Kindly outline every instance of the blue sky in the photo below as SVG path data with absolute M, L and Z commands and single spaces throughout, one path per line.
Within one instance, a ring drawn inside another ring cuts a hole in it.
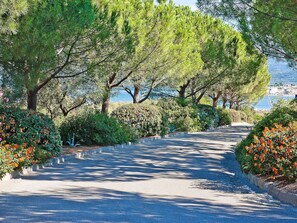
M 187 5 L 191 7 L 192 9 L 196 9 L 195 3 L 196 5 L 196 0 L 174 0 L 172 1 L 179 5 Z

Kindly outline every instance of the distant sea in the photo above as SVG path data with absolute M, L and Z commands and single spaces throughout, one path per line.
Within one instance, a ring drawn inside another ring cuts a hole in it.
M 273 104 L 277 102 L 277 101 L 281 99 L 290 100 L 294 99 L 294 96 L 266 96 L 256 104 L 255 107 L 256 110 L 269 110 L 271 109 Z
M 268 62 L 269 70 L 269 71 L 272 77 L 271 80 L 271 84 L 281 83 L 284 84 L 290 84 L 297 85 L 297 70 L 288 66 L 288 64 L 284 61 L 280 61 L 275 59 L 269 58 L 269 64 Z M 286 100 L 295 98 L 293 97 L 295 96 L 265 96 L 264 98 L 255 105 L 255 109 L 258 110 L 269 110 L 272 108 L 272 104 L 276 102 L 278 100 L 282 98 L 286 99 Z M 124 91 L 120 91 L 119 93 L 113 96 L 111 101 L 114 102 L 132 102 L 132 100 L 130 96 Z

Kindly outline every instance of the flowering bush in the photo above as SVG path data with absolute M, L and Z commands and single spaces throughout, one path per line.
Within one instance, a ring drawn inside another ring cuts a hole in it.
M 51 119 L 44 115 L 31 111 L 27 111 L 16 108 L 6 107 L 0 107 L 0 142 L 5 141 L 4 144 L 16 144 L 21 145 L 25 143 L 29 146 L 35 147 L 42 150 L 45 150 L 52 153 L 52 155 L 58 155 L 60 151 L 61 145 L 61 140 L 60 135 Z
M 291 123 L 295 121 L 297 121 L 297 113 L 296 111 L 291 109 L 292 108 L 283 107 L 285 108 L 280 108 L 275 110 L 271 113 L 266 115 L 262 120 L 257 123 L 249 135 L 237 146 L 235 151 L 237 160 L 240 164 L 243 171 L 247 173 L 251 170 L 250 161 L 247 160 L 246 153 L 246 146 L 248 146 L 252 143 L 254 143 L 254 137 L 257 136 L 258 138 L 262 137 L 264 129 L 267 128 L 274 128 L 276 124 L 280 124 L 285 127 L 286 127 Z
M 289 179 L 297 179 L 297 126 L 290 123 L 287 128 L 279 124 L 275 124 L 275 127 L 270 129 L 266 127 L 263 132 L 261 137 L 254 136 L 254 142 L 247 146 L 246 147 L 246 156 L 248 161 L 249 167 L 253 173 L 260 174 L 265 174 L 277 176 L 282 175 L 286 176 Z
M 21 169 L 22 167 L 29 166 L 38 162 L 34 160 L 35 147 L 28 147 L 27 144 L 20 145 L 16 144 L 11 144 L 13 145 L 7 144 L 0 144 L 0 177 L 1 177 L 7 173 L 9 173 L 16 169 Z

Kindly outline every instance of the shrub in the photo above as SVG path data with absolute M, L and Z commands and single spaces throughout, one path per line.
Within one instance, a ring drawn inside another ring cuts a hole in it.
M 161 113 L 158 108 L 158 107 L 152 105 L 136 104 L 131 104 L 120 107 L 112 112 L 112 117 L 117 118 L 120 122 L 124 123 L 132 128 L 135 132 L 138 137 L 140 137 L 153 136 L 161 133 L 161 128 L 162 118 Z
M 297 179 L 297 126 L 290 123 L 288 127 L 284 127 L 281 125 L 276 124 L 272 129 L 265 128 L 261 137 L 254 136 L 253 143 L 246 147 L 246 158 L 249 168 L 253 173 L 260 174 L 264 174 L 278 176 L 283 175 L 289 179 Z
M 1 127 L 0 136 L 1 140 L 8 144 L 26 145 L 34 147 L 38 149 L 47 151 L 53 156 L 58 155 L 60 151 L 61 147 L 61 140 L 60 135 L 51 119 L 46 116 L 42 114 L 31 111 L 22 110 L 17 108 L 0 107 L 0 119 Z
M 136 140 L 133 134 L 131 129 L 125 125 L 120 123 L 116 119 L 106 116 L 108 115 L 97 113 L 86 113 L 79 116 L 73 117 L 71 119 L 67 119 L 60 127 L 61 136 L 64 144 L 65 144 L 74 136 L 75 143 L 79 143 L 85 145 L 111 145 L 125 143 Z
M 240 143 L 236 148 L 236 157 L 238 161 L 241 165 L 242 169 L 246 172 L 250 171 L 250 166 L 247 160 L 246 159 L 246 152 L 245 148 L 250 145 L 253 141 L 255 136 L 259 138 L 261 137 L 266 126 L 268 128 L 273 128 L 275 124 L 280 124 L 285 127 L 286 127 L 290 124 L 288 123 L 294 122 L 297 118 L 297 112 L 295 111 L 290 108 L 284 107 L 285 108 L 280 108 L 275 110 L 271 113 L 266 115 L 262 120 L 257 123 L 251 132 L 247 137 L 247 138 Z
M 241 122 L 241 113 L 235 110 L 231 109 L 227 110 L 231 118 L 231 122 Z
M 207 105 L 197 105 L 198 112 L 201 124 L 202 130 L 206 130 L 211 128 L 215 128 L 218 126 L 219 120 L 219 116 L 217 111 L 214 107 Z
M 177 102 L 178 101 L 167 99 L 162 99 L 158 101 L 157 106 L 160 107 L 162 114 L 162 129 L 166 128 L 167 129 L 163 131 L 163 135 L 165 133 L 177 131 L 199 131 L 201 130 L 199 117 L 195 108 L 190 106 L 183 103 L 182 105 Z
M 221 109 L 217 109 L 218 114 L 219 118 L 218 126 L 230 125 L 231 123 L 231 117 L 227 110 L 220 108 Z

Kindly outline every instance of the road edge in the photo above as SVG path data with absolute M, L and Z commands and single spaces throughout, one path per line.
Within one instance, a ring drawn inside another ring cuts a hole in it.
M 268 194 L 277 199 L 281 201 L 292 205 L 296 207 L 297 207 L 297 194 L 291 193 L 280 188 L 278 186 L 277 182 L 264 181 L 266 180 L 260 177 L 262 176 L 253 175 L 250 171 L 248 174 L 245 174 L 251 183 L 253 183 L 253 184 L 267 192 Z

